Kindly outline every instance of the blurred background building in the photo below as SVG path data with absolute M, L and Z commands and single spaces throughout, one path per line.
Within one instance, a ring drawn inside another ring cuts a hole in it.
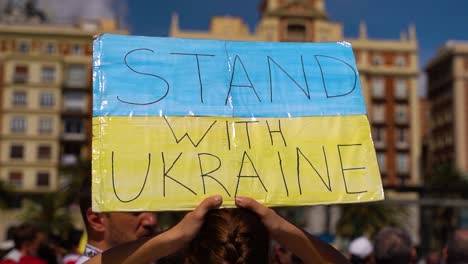
M 25 197 L 34 197 L 35 194 L 54 191 L 58 189 L 62 181 L 71 180 L 64 174 L 78 170 L 84 161 L 89 162 L 91 153 L 92 78 L 92 41 L 94 35 L 106 32 L 126 34 L 125 30 L 119 30 L 114 19 L 91 20 L 81 20 L 74 24 L 48 24 L 46 15 L 34 5 L 34 1 L 9 1 L 4 9 L 0 12 L 0 179 L 12 185 L 16 194 L 9 202 L 9 207 L 20 208 Z M 16 217 L 15 213 L 2 215 L 0 222 L 0 231 L 3 225 L 8 225 Z
M 459 171 L 468 173 L 468 62 L 468 42 L 448 41 L 445 46 L 440 49 L 438 53 L 429 63 L 426 67 L 426 71 L 428 78 L 428 101 L 430 105 L 429 114 L 431 127 L 430 132 L 428 155 L 429 163 L 433 166 L 443 165 L 449 163 L 454 165 Z

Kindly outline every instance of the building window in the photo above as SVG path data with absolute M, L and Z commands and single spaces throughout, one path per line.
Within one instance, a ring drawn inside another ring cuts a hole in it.
M 63 95 L 64 96 L 63 100 L 64 104 L 64 110 L 74 112 L 85 112 L 87 107 L 86 99 L 85 97 L 85 93 L 83 92 L 68 92 Z
M 65 133 L 77 134 L 81 134 L 83 131 L 83 123 L 81 119 L 68 119 L 64 120 L 65 124 L 64 127 Z
M 384 82 L 382 78 L 373 78 L 372 81 L 372 93 L 375 98 L 383 98 L 385 95 L 385 91 Z
M 408 154 L 404 153 L 398 153 L 397 156 L 397 171 L 398 173 L 407 174 L 409 171 L 409 165 Z
M 47 160 L 51 159 L 51 147 L 48 145 L 39 145 L 37 151 L 37 158 L 40 160 Z
M 13 93 L 12 104 L 12 105 L 17 106 L 26 106 L 27 102 L 26 93 L 25 91 L 16 91 Z
M 25 65 L 16 65 L 15 68 L 13 79 L 14 83 L 26 83 L 28 80 L 28 67 Z
M 23 40 L 21 41 L 20 42 L 18 47 L 18 51 L 23 54 L 27 54 L 29 52 L 30 46 L 28 41 Z
M 41 80 L 44 82 L 54 82 L 56 78 L 56 68 L 53 66 L 42 66 L 41 71 Z
M 40 98 L 40 106 L 43 107 L 50 107 L 54 106 L 55 102 L 54 94 L 50 92 L 44 92 L 46 93 L 41 93 Z
M 395 92 L 395 97 L 398 99 L 406 99 L 407 97 L 407 83 L 405 79 L 396 79 Z
M 384 152 L 378 152 L 376 153 L 377 159 L 377 160 L 381 173 L 386 172 L 386 156 Z
M 22 172 L 18 171 L 13 171 L 9 172 L 9 183 L 12 185 L 16 187 L 22 187 L 23 183 L 23 176 Z
M 305 25 L 299 24 L 289 24 L 287 27 L 287 40 L 293 42 L 305 42 L 306 40 L 306 29 Z
M 372 136 L 374 141 L 375 147 L 379 148 L 384 147 L 385 147 L 386 135 L 386 129 L 382 127 L 373 127 L 372 130 Z
M 372 56 L 372 65 L 379 66 L 377 65 L 382 65 L 383 63 L 383 59 L 381 55 L 377 54 L 376 54 Z
M 67 86 L 78 87 L 82 87 L 86 86 L 86 82 L 87 82 L 85 70 L 85 65 L 77 64 L 72 64 L 67 67 L 67 75 L 66 84 Z
M 384 122 L 385 118 L 385 105 L 381 104 L 374 104 L 372 110 L 372 120 L 375 122 Z
M 397 129 L 397 133 L 396 135 L 397 139 L 396 144 L 398 148 L 407 148 L 409 144 L 408 143 L 408 129 L 404 128 L 399 128 L 401 129 Z
M 36 176 L 36 186 L 41 187 L 48 187 L 50 183 L 50 176 L 49 172 L 38 172 Z
M 57 45 L 54 43 L 49 42 L 48 44 L 47 42 L 46 49 L 46 53 L 50 55 L 53 54 L 55 54 L 57 51 Z
M 23 159 L 24 155 L 24 147 L 25 146 L 17 144 L 19 145 L 11 145 L 10 148 L 10 158 L 13 159 Z
M 407 130 L 405 129 L 398 129 L 398 142 L 401 143 L 407 143 Z
M 83 46 L 80 44 L 73 44 L 72 47 L 72 55 L 82 55 L 83 53 Z
M 400 104 L 395 106 L 395 121 L 400 124 L 406 124 L 408 121 L 408 110 L 407 105 Z
M 23 117 L 13 117 L 11 120 L 10 128 L 12 133 L 24 133 L 26 130 L 26 119 Z
M 53 122 L 52 118 L 44 117 L 39 119 L 39 123 L 38 130 L 39 134 L 52 134 Z
M 405 56 L 402 55 L 398 55 L 395 60 L 395 65 L 401 67 L 406 66 L 406 60 Z

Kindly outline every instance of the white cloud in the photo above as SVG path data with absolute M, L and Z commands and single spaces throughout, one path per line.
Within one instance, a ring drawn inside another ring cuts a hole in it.
M 125 0 L 35 0 L 37 8 L 45 13 L 50 23 L 73 23 L 82 18 L 96 19 L 103 18 L 111 18 L 118 19 L 120 24 L 126 25 L 125 18 L 127 7 Z M 0 0 L 0 10 L 3 11 L 10 0 Z M 20 4 L 26 2 L 26 0 L 13 0 L 15 3 Z

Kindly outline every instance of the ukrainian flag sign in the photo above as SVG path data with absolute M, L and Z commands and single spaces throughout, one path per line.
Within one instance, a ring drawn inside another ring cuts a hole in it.
M 268 206 L 285 206 L 365 202 L 383 199 L 383 191 L 358 74 L 351 46 L 347 43 L 290 43 L 238 42 L 110 35 L 106 34 L 94 40 L 93 79 L 93 142 L 92 173 L 93 211 L 185 210 L 194 208 L 207 196 L 221 193 L 226 207 L 233 207 L 235 196 L 250 196 Z

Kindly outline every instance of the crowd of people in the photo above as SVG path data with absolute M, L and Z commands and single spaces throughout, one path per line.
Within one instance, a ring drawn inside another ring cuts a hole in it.
M 193 211 L 189 213 L 176 225 L 167 231 L 156 234 L 157 214 L 150 212 L 116 212 L 100 213 L 91 211 L 91 186 L 89 178 L 83 186 L 79 200 L 88 240 L 85 250 L 80 254 L 77 248 L 78 243 L 76 239 L 65 246 L 58 246 L 50 241 L 43 232 L 31 224 L 23 224 L 11 229 L 7 236 L 14 242 L 11 249 L 4 248 L 1 257 L 0 264 L 33 264 L 56 263 L 60 264 L 105 263 L 182 263 L 190 264 L 201 263 L 266 263 L 283 264 L 306 263 L 401 264 L 411 263 L 418 264 L 457 264 L 468 263 L 468 232 L 460 230 L 456 232 L 442 251 L 418 259 L 415 248 L 408 233 L 398 228 L 390 227 L 382 229 L 371 239 L 362 236 L 351 241 L 348 250 L 343 254 L 330 245 L 309 234 L 280 216 L 273 210 L 247 197 L 236 197 L 237 208 L 227 209 L 218 209 L 222 204 L 221 196 L 208 197 Z

